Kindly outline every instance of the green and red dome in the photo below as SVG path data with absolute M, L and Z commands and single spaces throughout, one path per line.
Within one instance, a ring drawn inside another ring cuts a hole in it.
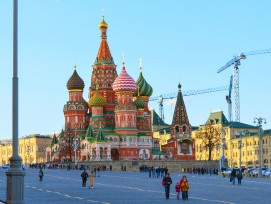
M 137 96 L 135 102 L 134 100 L 134 104 L 137 108 L 138 109 L 144 109 L 146 105 L 144 101 L 142 100 L 140 96 Z
M 67 85 L 66 86 L 68 90 L 73 90 L 78 89 L 83 90 L 84 88 L 84 82 L 80 76 L 78 74 L 76 70 L 76 66 L 74 66 L 74 71 L 72 75 L 67 82 Z
M 145 96 L 149 97 L 151 96 L 153 92 L 153 88 L 148 84 L 143 76 L 142 71 L 140 71 L 140 74 L 136 82 L 137 86 L 137 91 L 136 89 L 135 95 L 139 94 L 141 96 Z

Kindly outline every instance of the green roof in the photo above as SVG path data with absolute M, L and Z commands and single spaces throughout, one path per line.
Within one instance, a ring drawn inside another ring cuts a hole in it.
M 152 149 L 152 154 L 155 155 L 161 155 L 165 153 L 156 149 Z
M 152 122 L 153 130 L 154 132 L 159 131 L 166 129 L 166 130 L 168 129 L 169 131 L 170 125 L 166 124 L 160 117 L 156 112 L 155 110 L 151 110 L 152 114 Z
M 246 129 L 244 128 L 249 129 L 247 128 L 254 129 L 258 129 L 258 127 L 256 126 L 254 126 L 247 124 L 239 122 L 230 122 L 229 125 L 229 127 L 234 128 L 239 128 Z
M 216 112 L 211 112 L 209 117 L 207 121 L 205 122 L 208 123 L 209 123 L 213 125 L 214 124 L 218 124 L 227 125 L 229 123 L 227 119 L 223 113 L 223 111 L 218 111 Z

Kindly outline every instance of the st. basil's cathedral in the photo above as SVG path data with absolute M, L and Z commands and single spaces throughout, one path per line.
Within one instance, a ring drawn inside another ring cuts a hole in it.
M 139 76 L 136 81 L 130 76 L 126 70 L 124 59 L 123 58 L 121 74 L 117 74 L 116 67 L 107 42 L 107 32 L 108 26 L 103 17 L 102 22 L 98 25 L 101 32 L 101 41 L 97 56 L 92 67 L 91 83 L 89 89 L 89 98 L 87 102 L 83 97 L 83 93 L 85 86 L 84 82 L 77 72 L 76 66 L 74 66 L 74 72 L 67 82 L 67 87 L 69 95 L 69 99 L 64 106 L 65 128 L 58 137 L 54 135 L 49 153 L 47 150 L 47 161 L 58 161 L 69 158 L 76 157 L 78 161 L 124 160 L 137 159 L 153 159 L 153 152 L 160 152 L 153 149 L 155 141 L 153 138 L 153 130 L 152 126 L 155 122 L 148 107 L 149 99 L 153 92 L 152 88 L 145 79 L 142 73 L 142 66 L 140 63 Z M 175 123 L 171 125 L 171 131 L 173 136 L 169 142 L 169 146 L 164 148 L 168 149 L 174 158 L 179 158 L 178 155 L 183 154 L 180 149 L 185 149 L 185 155 L 194 154 L 193 142 L 188 138 L 191 131 L 191 126 L 189 123 L 182 97 L 178 96 L 174 117 Z M 187 133 L 184 141 L 177 139 L 177 133 Z M 172 143 L 177 144 L 180 148 L 174 149 Z M 177 102 L 181 100 L 182 104 Z M 74 150 L 77 150 L 75 155 Z

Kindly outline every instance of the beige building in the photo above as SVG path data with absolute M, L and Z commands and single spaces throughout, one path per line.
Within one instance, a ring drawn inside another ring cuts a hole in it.
M 34 134 L 29 136 L 19 138 L 19 148 L 18 146 L 19 155 L 22 159 L 22 164 L 27 164 L 42 163 L 46 160 L 44 160 L 45 150 L 46 147 L 51 144 L 52 139 L 49 137 L 51 136 L 45 135 Z M 0 143 L 0 165 L 4 164 L 9 163 L 9 159 L 12 155 L 12 141 L 10 140 L 1 140 Z
M 259 144 L 258 127 L 238 122 L 228 122 L 222 111 L 212 112 L 208 118 L 207 122 L 211 123 L 214 127 L 219 129 L 220 136 L 220 140 L 214 147 L 211 154 L 211 160 L 220 160 L 224 152 L 224 156 L 229 167 L 240 167 L 240 160 L 241 162 L 241 166 L 246 168 L 259 166 Z M 262 140 L 263 145 L 262 150 L 262 166 L 270 168 L 271 158 L 271 130 L 266 130 L 262 132 Z M 193 131 L 192 136 L 195 140 L 196 150 L 196 160 L 208 160 L 209 153 L 208 149 L 204 148 L 204 144 L 200 138 L 196 138 L 196 135 L 199 130 L 203 126 L 199 126 L 198 130 Z M 224 146 L 222 146 L 224 137 Z

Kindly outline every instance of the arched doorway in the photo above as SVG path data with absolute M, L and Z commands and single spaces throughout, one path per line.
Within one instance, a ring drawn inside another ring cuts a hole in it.
M 112 149 L 111 150 L 111 156 L 112 160 L 119 160 L 119 153 L 118 149 L 114 148 Z

